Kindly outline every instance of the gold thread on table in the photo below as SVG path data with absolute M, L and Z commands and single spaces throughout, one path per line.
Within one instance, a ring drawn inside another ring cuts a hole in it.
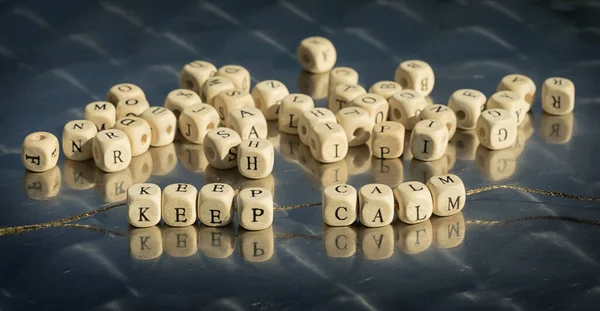
M 80 220 L 114 208 L 126 205 L 125 201 L 106 205 L 98 209 L 72 216 L 42 223 L 9 227 L 4 228 L 0 228 L 0 236 L 23 233 L 37 230 L 45 228 L 60 227 L 73 227 L 82 228 L 87 225 L 78 225 L 64 226 L 74 221 Z M 506 189 L 549 196 L 578 200 L 591 201 L 600 201 L 600 197 L 594 197 L 574 195 L 560 192 L 510 185 L 493 185 L 473 189 L 466 191 L 466 195 L 469 196 L 499 189 Z M 600 221 L 594 221 L 569 217 L 555 216 L 541 216 L 537 217 L 531 217 L 523 218 L 523 220 L 543 219 L 550 220 L 560 220 L 576 222 L 596 225 L 600 225 Z M 286 211 L 301 208 L 319 206 L 323 202 L 317 202 L 313 203 L 301 204 L 287 206 L 283 206 L 274 208 L 275 211 Z M 504 224 L 512 220 L 502 221 L 486 221 L 474 220 L 470 223 L 477 224 Z M 101 228 L 93 227 L 98 229 L 107 230 Z

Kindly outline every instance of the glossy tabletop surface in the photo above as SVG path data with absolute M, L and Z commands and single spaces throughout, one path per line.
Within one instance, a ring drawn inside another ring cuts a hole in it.
M 285 1 L 80 1 L 0 0 L 0 99 L 2 103 L 0 149 L 0 192 L 2 211 L 0 218 L 0 310 L 128 310 L 179 309 L 240 310 L 299 310 L 494 309 L 502 310 L 595 309 L 600 299 L 600 201 L 547 195 L 529 188 L 600 198 L 600 171 L 597 167 L 600 103 L 598 92 L 600 53 L 599 3 L 591 1 L 468 0 L 374 1 Z M 142 86 L 151 106 L 162 106 L 167 93 L 178 87 L 177 76 L 182 65 L 193 60 L 207 60 L 218 66 L 238 63 L 249 70 L 254 84 L 267 78 L 283 81 L 291 92 L 303 92 L 317 97 L 316 106 L 326 106 L 327 75 L 313 76 L 302 73 L 294 54 L 300 39 L 314 35 L 329 37 L 338 50 L 337 66 L 350 66 L 360 73 L 360 84 L 367 87 L 380 80 L 392 80 L 396 65 L 407 59 L 423 59 L 433 66 L 437 80 L 430 101 L 445 104 L 455 89 L 474 88 L 490 97 L 503 75 L 520 72 L 535 80 L 539 93 L 531 113 L 520 127 L 516 145 L 496 152 L 480 147 L 475 133 L 458 131 L 441 160 L 427 163 L 414 160 L 407 153 L 399 159 L 382 161 L 372 157 L 368 146 L 352 148 L 344 162 L 320 165 L 294 135 L 279 134 L 276 124 L 269 124 L 269 138 L 277 148 L 273 175 L 256 182 L 242 178 L 236 170 L 221 171 L 208 167 L 201 147 L 181 140 L 137 157 L 126 171 L 108 174 L 98 171 L 92 162 L 71 162 L 62 156 L 56 169 L 41 174 L 27 173 L 20 163 L 20 143 L 28 133 L 44 129 L 60 137 L 65 122 L 83 118 L 83 107 L 90 102 L 104 99 L 109 86 L 126 81 Z M 198 186 L 215 181 L 230 183 L 237 189 L 258 185 L 273 190 L 277 209 L 273 226 L 265 231 L 247 232 L 234 225 L 219 229 L 199 225 L 183 228 L 156 227 L 141 230 L 129 227 L 124 202 L 127 186 L 144 180 L 161 186 L 184 181 Z M 322 186 L 343 181 L 359 187 L 372 181 L 392 185 L 449 172 L 459 175 L 468 189 L 475 189 L 461 214 L 409 227 L 396 220 L 388 227 L 370 229 L 360 226 L 333 228 L 323 226 L 320 206 Z M 573 114 L 560 117 L 542 114 L 540 102 L 541 83 L 550 76 L 564 76 L 576 84 L 576 107 Z

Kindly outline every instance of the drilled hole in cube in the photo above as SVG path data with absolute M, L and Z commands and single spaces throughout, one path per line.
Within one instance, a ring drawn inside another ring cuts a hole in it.
M 171 134 L 172 130 L 173 132 L 173 127 L 170 125 L 169 125 L 166 130 L 167 134 Z
M 257 98 L 255 101 L 255 107 L 259 109 L 261 109 L 262 105 L 262 100 Z
M 303 135 L 307 135 L 307 128 L 306 126 L 302 126 L 301 129 L 302 136 Z
M 212 122 L 208 124 L 207 129 L 210 130 L 214 128 L 215 127 L 214 122 L 213 124 Z
M 353 136 L 358 140 L 368 140 L 370 136 L 370 133 L 362 128 L 358 128 L 353 132 Z
M 46 136 L 43 134 L 37 134 L 39 135 L 35 135 L 33 138 L 33 140 L 38 141 L 40 141 L 46 139 Z
M 215 150 L 211 147 L 207 147 L 205 151 L 206 154 L 205 154 L 208 159 L 212 161 L 213 160 L 215 159 L 216 153 L 215 155 Z
M 396 109 L 393 110 L 393 112 L 394 118 L 399 119 L 403 118 L 402 117 L 402 114 L 400 110 L 396 108 Z
M 456 146 L 457 148 L 461 150 L 465 148 L 465 145 L 463 141 L 457 141 Z
M 403 78 L 401 79 L 399 84 L 401 85 L 403 89 L 407 87 L 408 85 L 408 80 L 405 78 Z
M 146 144 L 148 139 L 148 135 L 146 134 L 144 134 L 141 138 L 141 142 L 142 144 Z
M 316 142 L 315 140 L 311 140 L 311 141 L 310 145 L 311 149 L 316 149 Z
M 458 119 L 459 120 L 464 120 L 466 117 L 466 115 L 464 111 L 460 110 L 457 113 L 456 111 L 456 116 Z
M 485 137 L 486 132 L 484 128 L 480 128 L 478 131 L 478 134 L 480 137 L 481 138 Z
M 185 82 L 184 83 L 186 88 L 191 90 L 194 89 L 194 82 L 191 80 L 185 80 Z
M 525 96 L 525 101 L 529 103 L 532 103 L 533 101 L 533 94 L 529 93 L 528 92 Z

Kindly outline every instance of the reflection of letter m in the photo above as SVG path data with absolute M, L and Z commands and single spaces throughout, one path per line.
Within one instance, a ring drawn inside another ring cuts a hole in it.
M 460 204 L 460 200 L 461 196 L 457 196 L 454 202 L 453 202 L 451 197 L 448 198 L 448 211 L 455 209 L 459 209 Z

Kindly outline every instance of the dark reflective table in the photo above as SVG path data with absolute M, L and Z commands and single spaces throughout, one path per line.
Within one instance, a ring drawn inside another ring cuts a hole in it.
M 515 310 L 566 309 L 595 309 L 600 299 L 600 202 L 547 195 L 529 188 L 593 197 L 600 197 L 600 172 L 597 168 L 600 102 L 597 92 L 600 40 L 598 3 L 590 1 L 385 1 L 71 1 L 0 1 L 0 73 L 3 134 L 0 139 L 0 192 L 3 210 L 0 219 L 0 309 L 5 310 L 130 310 L 134 309 L 305 310 L 381 310 L 402 308 L 436 310 L 485 309 Z M 162 106 L 167 93 L 177 87 L 178 70 L 190 60 L 203 59 L 218 65 L 239 64 L 249 69 L 254 83 L 267 79 L 279 79 L 293 92 L 304 92 L 318 99 L 317 106 L 326 106 L 327 76 L 302 73 L 295 59 L 295 48 L 302 38 L 318 34 L 330 38 L 338 49 L 338 65 L 356 68 L 363 86 L 391 78 L 399 61 L 416 58 L 430 62 L 438 80 L 429 101 L 444 104 L 455 89 L 475 88 L 490 96 L 504 74 L 525 73 L 538 84 L 538 97 L 531 113 L 519 128 L 518 141 L 509 149 L 493 151 L 480 147 L 476 133 L 458 130 L 441 160 L 420 163 L 407 152 L 399 159 L 383 161 L 372 157 L 368 146 L 352 148 L 344 162 L 319 164 L 296 136 L 278 133 L 276 123 L 269 124 L 269 138 L 278 149 L 273 175 L 261 180 L 245 180 L 236 170 L 220 171 L 209 167 L 201 147 L 179 140 L 167 147 L 155 148 L 135 158 L 127 170 L 109 174 L 100 172 L 91 162 L 72 162 L 62 156 L 57 167 L 41 174 L 25 172 L 19 159 L 20 143 L 27 133 L 43 129 L 60 136 L 64 123 L 83 117 L 83 107 L 89 102 L 103 99 L 110 86 L 127 81 L 142 86 L 152 106 Z M 129 228 L 123 200 L 129 185 L 145 181 L 164 186 L 176 182 L 189 182 L 197 187 L 215 181 L 230 183 L 237 189 L 258 185 L 273 190 L 277 207 L 272 228 L 251 233 L 236 226 L 211 228 L 200 225 L 185 228 L 155 227 L 143 229 Z M 394 186 L 407 180 L 425 180 L 430 176 L 448 172 L 459 175 L 471 191 L 463 213 L 411 226 L 396 221 L 384 228 L 323 226 L 320 205 L 322 187 L 343 181 L 358 187 L 374 181 Z M 541 83 L 549 76 L 565 76 L 576 84 L 576 108 L 572 115 L 558 117 L 543 114 L 540 103 Z

